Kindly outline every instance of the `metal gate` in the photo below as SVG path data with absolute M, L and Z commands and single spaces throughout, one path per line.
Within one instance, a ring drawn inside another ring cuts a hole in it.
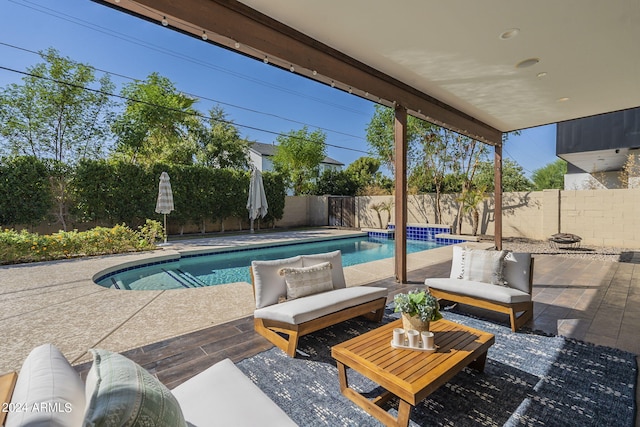
M 329 221 L 329 226 L 335 226 L 351 228 L 355 227 L 355 197 L 347 196 L 330 196 L 328 199 Z

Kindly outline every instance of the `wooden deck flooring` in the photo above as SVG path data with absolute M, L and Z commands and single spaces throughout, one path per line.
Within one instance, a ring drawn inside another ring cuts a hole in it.
M 526 326 L 533 329 L 574 338 L 602 345 L 619 348 L 640 355 L 640 343 L 637 332 L 640 321 L 640 264 L 582 260 L 558 256 L 536 255 L 534 278 L 534 318 Z M 153 373 L 171 389 L 218 361 L 227 357 L 236 362 L 273 347 L 270 343 L 253 331 L 253 317 L 241 319 L 149 345 L 123 353 Z M 405 292 L 423 283 L 426 277 L 447 277 L 450 270 L 450 261 L 410 272 L 408 284 L 398 285 L 391 277 L 369 284 L 389 289 L 389 302 L 397 292 Z M 459 307 L 464 311 L 498 321 L 508 326 L 508 317 L 469 307 Z M 75 367 L 79 372 L 84 373 L 91 367 L 89 363 Z

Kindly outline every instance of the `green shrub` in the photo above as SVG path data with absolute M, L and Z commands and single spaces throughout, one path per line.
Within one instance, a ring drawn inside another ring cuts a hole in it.
M 10 264 L 26 262 L 45 261 L 78 257 L 131 252 L 155 249 L 155 240 L 162 236 L 162 225 L 156 221 L 147 220 L 146 224 L 137 231 L 130 228 L 125 225 L 117 225 L 111 228 L 99 227 L 83 232 L 73 231 L 61 231 L 48 235 L 41 235 L 23 230 L 18 232 L 12 229 L 6 229 L 0 232 L 0 264 Z
M 50 171 L 44 162 L 33 157 L 24 156 L 6 159 L 0 159 L 0 225 L 13 226 L 21 224 L 35 225 L 46 220 L 54 205 L 54 201 L 49 177 Z
M 140 246 L 148 246 L 152 249 L 156 241 L 162 240 L 166 237 L 164 228 L 163 224 L 158 221 L 151 220 L 147 219 L 145 225 L 139 227 L 139 237 L 144 242 L 140 242 Z

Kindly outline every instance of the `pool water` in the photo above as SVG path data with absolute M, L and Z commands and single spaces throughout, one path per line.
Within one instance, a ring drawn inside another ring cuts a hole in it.
M 199 287 L 238 282 L 250 282 L 249 266 L 252 260 L 271 260 L 292 257 L 298 255 L 320 253 L 341 250 L 343 267 L 394 257 L 394 241 L 365 237 L 356 237 L 295 244 L 288 244 L 256 249 L 236 250 L 232 252 L 218 252 L 204 255 L 184 256 L 177 260 L 173 261 L 131 268 L 124 271 L 117 271 L 96 280 L 99 285 L 110 288 L 140 290 L 161 290 Z M 411 240 L 407 240 L 407 253 L 413 253 L 443 246 L 434 242 Z

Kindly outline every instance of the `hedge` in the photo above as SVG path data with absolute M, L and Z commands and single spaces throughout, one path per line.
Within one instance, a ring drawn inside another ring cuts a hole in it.
M 68 166 L 69 174 L 66 185 L 66 211 L 70 217 L 67 223 L 73 223 L 76 228 L 80 223 L 125 224 L 133 228 L 143 225 L 147 219 L 162 219 L 155 211 L 160 172 L 166 171 L 170 176 L 174 200 L 175 211 L 171 213 L 172 222 L 180 225 L 197 224 L 204 233 L 204 224 L 210 221 L 222 221 L 236 217 L 240 222 L 247 219 L 246 205 L 250 175 L 247 171 L 211 168 L 197 165 L 185 166 L 155 164 L 151 168 L 120 161 L 94 160 L 84 160 L 73 166 Z M 54 167 L 33 157 L 17 157 L 0 161 L 0 227 L 10 227 L 19 224 L 36 225 L 46 220 L 56 208 L 51 186 Z M 265 172 L 263 176 L 269 211 L 266 221 L 273 223 L 282 218 L 284 212 L 285 188 L 283 179 L 277 174 Z

